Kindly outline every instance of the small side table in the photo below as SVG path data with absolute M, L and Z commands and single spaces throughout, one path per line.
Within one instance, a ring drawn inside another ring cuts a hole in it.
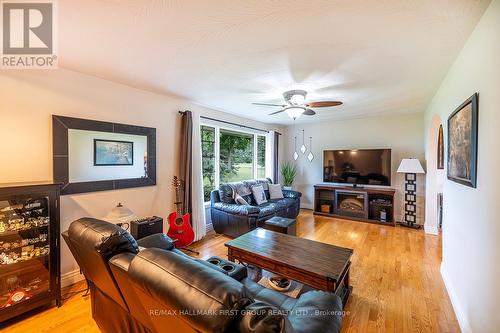
M 296 236 L 296 220 L 294 219 L 275 216 L 266 221 L 265 221 L 263 226 L 265 229 L 285 234 Z

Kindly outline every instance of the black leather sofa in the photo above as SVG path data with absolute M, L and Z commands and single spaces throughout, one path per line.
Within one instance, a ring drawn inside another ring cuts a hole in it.
M 232 237 L 237 237 L 262 225 L 267 220 L 274 216 L 286 217 L 295 219 L 298 215 L 300 211 L 300 203 L 301 193 L 296 191 L 287 190 L 283 190 L 284 199 L 270 199 L 269 195 L 268 184 L 272 183 L 271 179 L 263 179 L 259 180 L 252 180 L 233 183 L 221 184 L 219 188 L 211 192 L 211 205 L 210 209 L 212 222 L 214 231 Z M 258 184 L 263 185 L 268 202 L 258 205 L 256 204 L 251 191 L 251 187 Z M 235 202 L 234 197 L 234 192 L 238 193 L 246 200 L 249 205 L 240 205 Z
M 95 219 L 85 218 L 73 222 L 63 236 L 89 283 L 93 317 L 102 332 L 112 333 L 193 332 L 251 332 L 258 333 L 275 332 L 316 333 L 339 332 L 342 320 L 340 312 L 342 308 L 340 298 L 334 294 L 320 291 L 310 291 L 295 299 L 262 287 L 247 277 L 236 280 L 217 269 L 212 264 L 190 257 L 175 249 L 172 241 L 166 235 L 158 234 L 136 241 L 128 232 L 113 224 Z

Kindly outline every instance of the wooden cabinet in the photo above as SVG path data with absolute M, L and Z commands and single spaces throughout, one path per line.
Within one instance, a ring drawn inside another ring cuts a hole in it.
M 0 185 L 0 323 L 32 309 L 46 304 L 53 303 L 60 306 L 60 278 L 59 221 L 60 217 L 59 208 L 59 196 L 60 186 L 55 184 L 13 184 L 9 185 Z
M 314 214 L 318 215 L 345 218 L 358 221 L 383 224 L 393 226 L 397 225 L 394 218 L 394 202 L 395 190 L 388 188 L 360 187 L 350 187 L 330 185 L 315 185 L 314 204 Z

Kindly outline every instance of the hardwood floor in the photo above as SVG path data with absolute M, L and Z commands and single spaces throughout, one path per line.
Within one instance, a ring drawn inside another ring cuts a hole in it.
M 354 287 L 353 292 L 345 309 L 348 313 L 344 319 L 342 332 L 460 332 L 456 318 L 439 272 L 441 257 L 441 240 L 439 236 L 426 235 L 423 231 L 396 227 L 392 227 L 321 217 L 314 217 L 311 212 L 303 210 L 298 219 L 297 236 L 354 249 L 351 270 L 351 283 Z M 77 294 L 68 298 L 60 309 L 52 308 L 36 312 L 35 316 L 11 323 L 1 332 L 99 332 L 91 317 L 90 299 Z M 214 255 L 226 257 L 227 251 L 223 244 L 229 239 L 220 235 L 210 234 L 204 240 L 191 247 L 200 252 L 200 257 L 205 258 Z M 78 284 L 68 290 L 72 291 L 82 289 L 85 284 Z
M 90 296 L 82 297 L 86 285 L 83 281 L 69 287 L 63 289 L 63 304 L 60 308 L 52 307 L 35 310 L 20 317 L 12 319 L 0 326 L 1 333 L 7 332 L 26 333 L 48 333 L 56 332 L 64 333 L 68 332 L 75 333 L 100 332 L 91 315 L 91 305 Z M 31 316 L 27 315 L 34 314 Z

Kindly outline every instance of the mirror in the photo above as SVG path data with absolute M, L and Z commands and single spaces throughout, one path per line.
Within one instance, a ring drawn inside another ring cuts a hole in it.
M 61 194 L 70 194 L 144 186 L 156 185 L 156 160 L 155 156 L 156 144 L 156 129 L 152 128 L 58 116 L 53 116 L 54 175 L 54 181 L 63 183 Z
M 70 183 L 94 181 L 139 178 L 147 176 L 147 136 L 116 133 L 107 133 L 103 132 L 69 129 L 68 134 L 69 178 Z

